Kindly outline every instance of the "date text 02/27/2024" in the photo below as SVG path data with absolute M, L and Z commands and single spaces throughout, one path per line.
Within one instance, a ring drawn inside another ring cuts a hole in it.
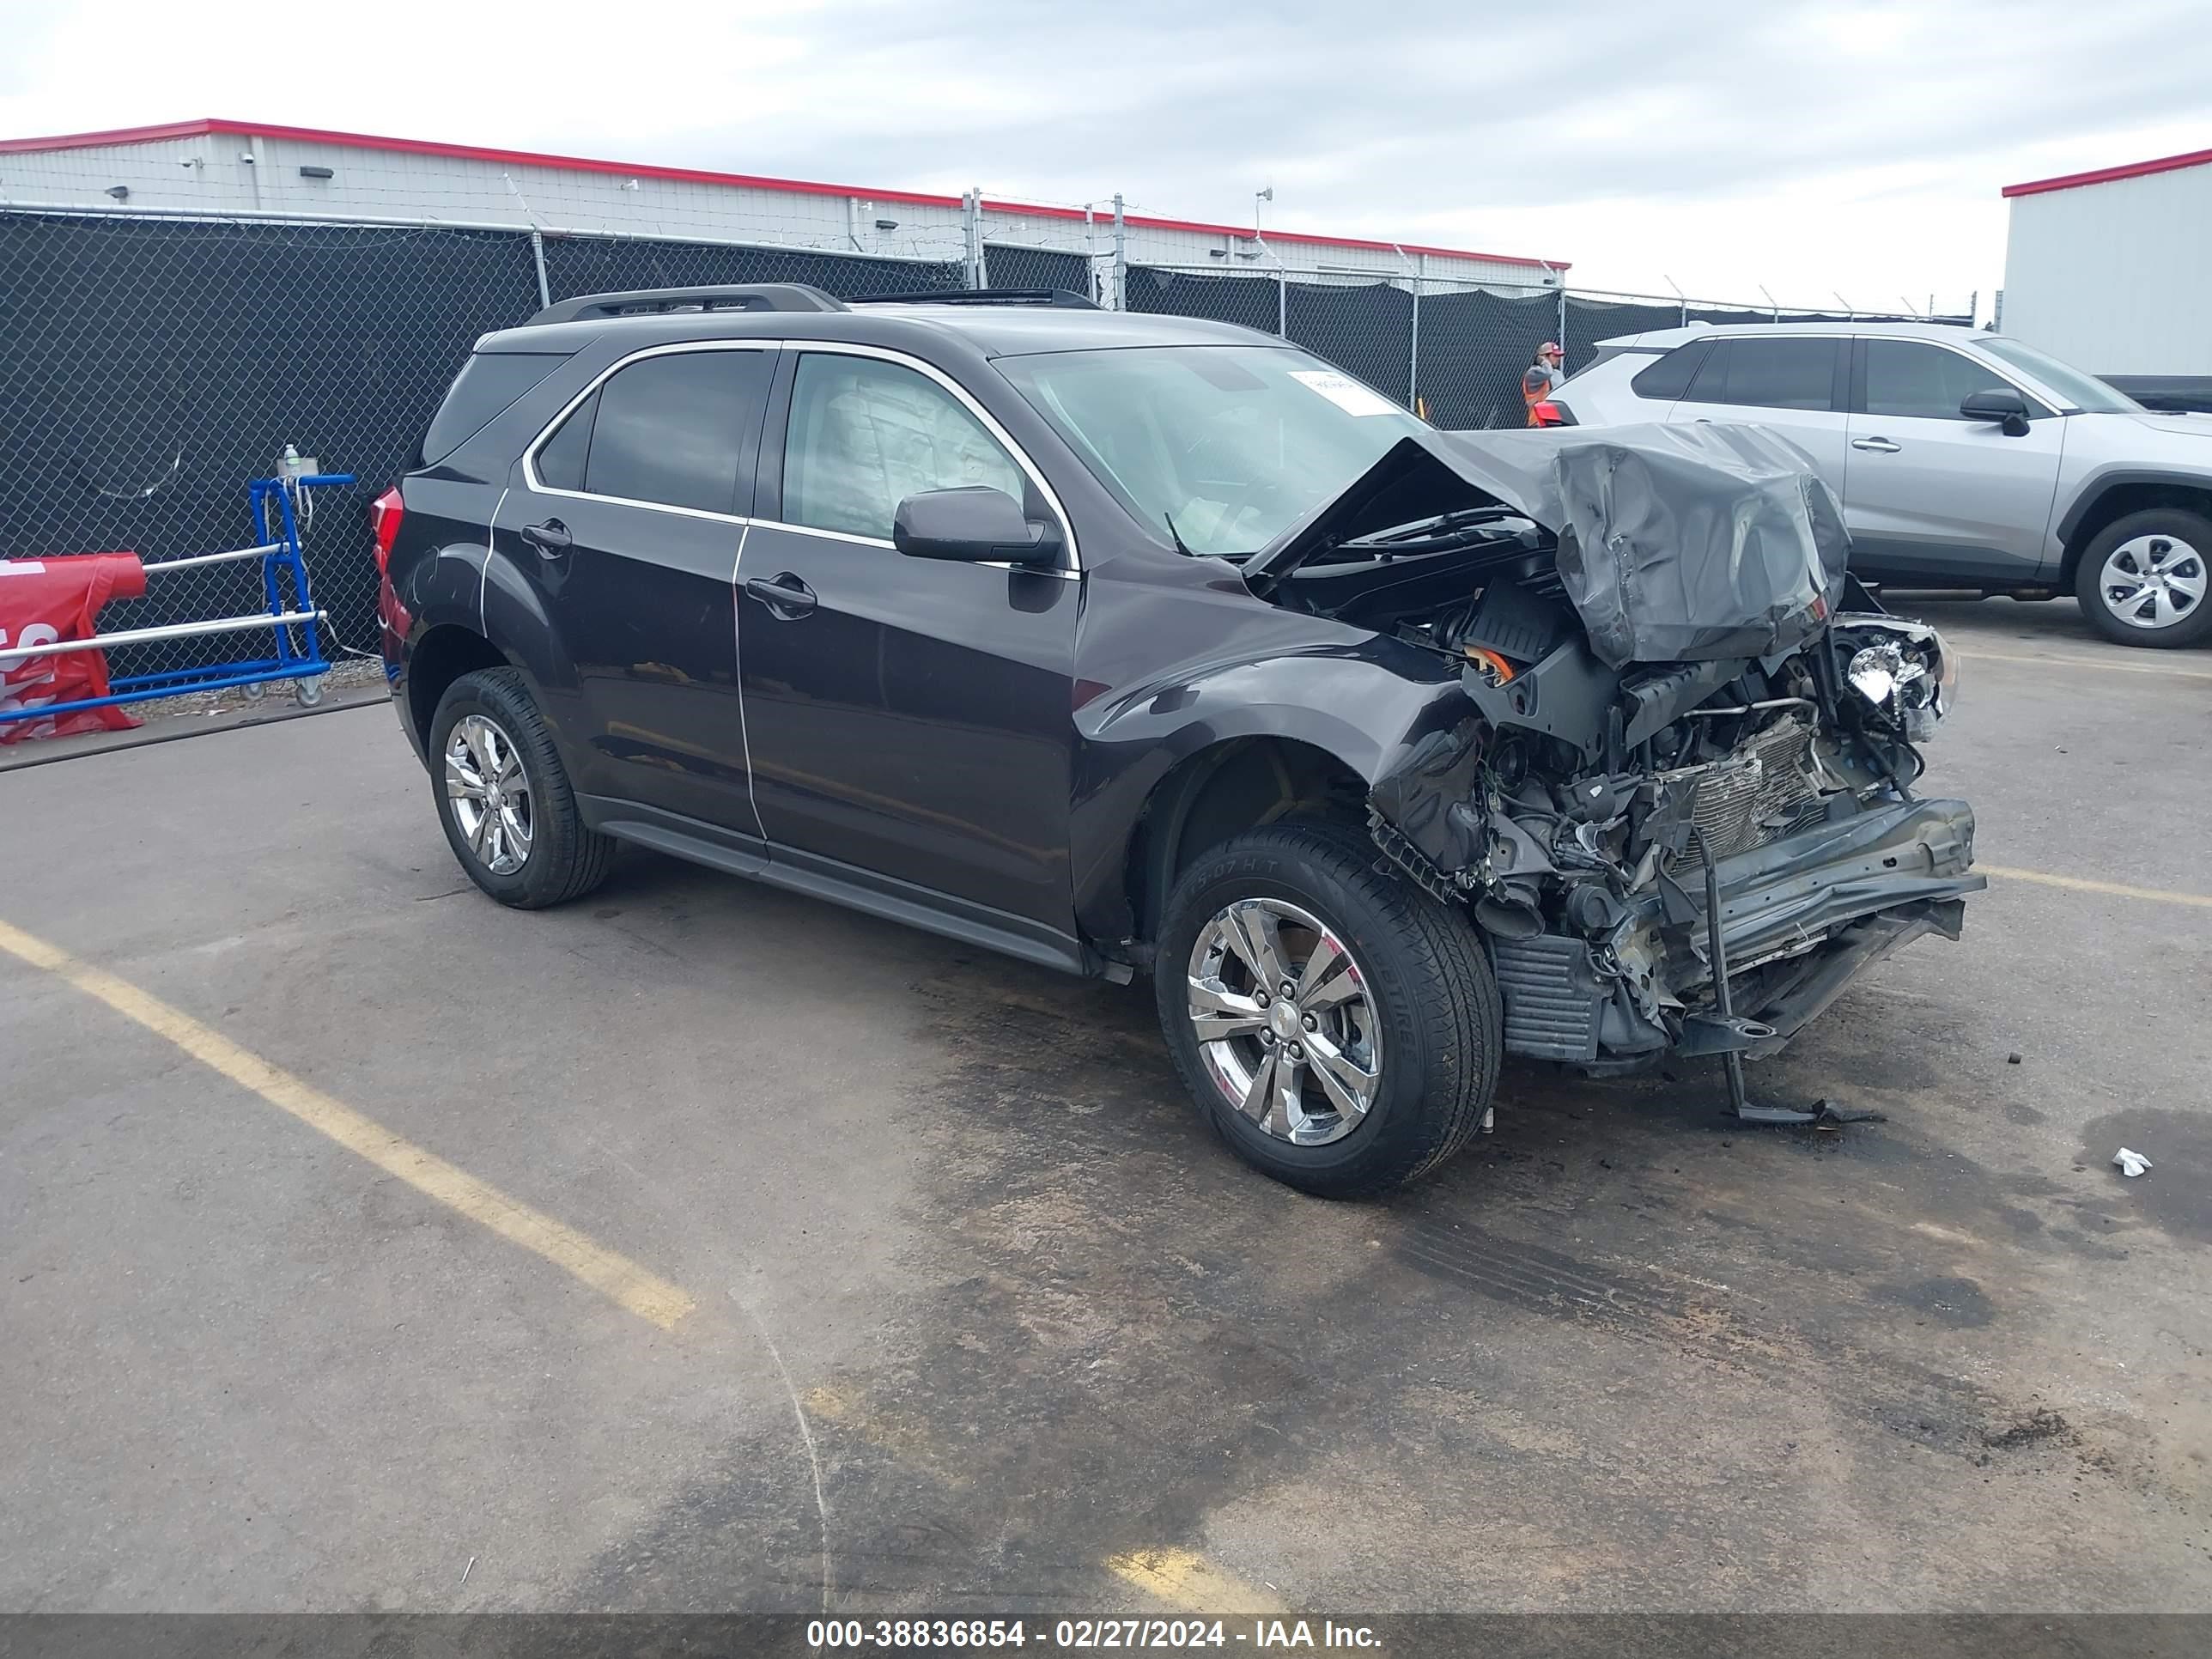
M 1258 1649 L 1376 1649 L 1380 1639 L 1370 1626 L 1302 1620 L 1255 1619 L 1242 1628 L 1221 1620 L 1109 1618 L 1061 1620 L 1031 1630 L 1024 1620 L 810 1620 L 806 1639 L 817 1650 L 882 1648 L 907 1649 L 1020 1649 L 1033 1643 L 1061 1650 L 1224 1648 L 1234 1644 Z

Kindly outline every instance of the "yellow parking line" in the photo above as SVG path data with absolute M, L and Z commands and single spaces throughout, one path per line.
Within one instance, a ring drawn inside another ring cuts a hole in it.
M 1194 1553 L 1174 1547 L 1159 1547 L 1128 1552 L 1109 1558 L 1104 1565 L 1115 1576 L 1163 1601 L 1188 1612 L 1216 1614 L 1276 1612 L 1283 1604 L 1267 1592 L 1236 1578 Z
M 1954 653 L 1964 659 L 2049 667 L 2057 667 L 2137 673 L 2178 678 L 2212 681 L 2212 672 L 2169 666 L 2158 663 L 2108 661 L 2100 659 L 2005 653 L 1960 648 Z
M 2141 887 L 1977 862 L 1972 866 L 1975 872 L 2006 879 L 2024 881 L 2070 890 L 2194 908 L 2212 908 L 2212 896 Z
M 696 1305 L 689 1294 L 584 1235 L 501 1192 L 250 1052 L 191 1018 L 132 985 L 33 936 L 0 921 L 0 949 L 70 983 L 402 1182 L 565 1271 L 632 1313 L 664 1329 L 671 1329 Z

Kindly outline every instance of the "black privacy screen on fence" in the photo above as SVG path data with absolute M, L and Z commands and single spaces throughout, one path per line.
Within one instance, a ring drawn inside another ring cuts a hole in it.
M 1255 274 L 1195 274 L 1139 267 L 1128 271 L 1126 301 L 1130 310 L 1204 317 L 1277 333 L 1328 360 L 1404 404 L 1418 395 L 1431 422 L 1449 430 L 1520 424 L 1526 419 L 1519 381 L 1539 345 L 1559 333 L 1559 302 L 1556 290 L 1505 295 L 1485 289 L 1423 293 L 1416 335 L 1413 296 L 1406 288 L 1382 282 L 1316 283 Z
M 986 245 L 985 259 L 988 287 L 996 289 L 1034 289 L 1059 290 L 1085 296 L 1091 292 L 1090 260 L 1082 254 L 1004 245 Z
M 842 298 L 917 294 L 959 288 L 963 283 L 962 269 L 956 264 L 817 252 L 802 249 L 767 249 L 623 240 L 548 237 L 544 245 L 549 292 L 554 300 L 594 293 L 769 282 L 800 283 L 819 287 Z
M 362 489 L 321 491 L 308 553 L 319 604 L 331 611 L 339 639 L 356 647 L 374 646 L 373 568 L 367 556 L 362 501 L 396 475 L 477 335 L 519 320 L 537 305 L 528 238 L 462 231 L 198 223 L 0 216 L 0 384 L 9 390 L 0 423 L 0 557 L 130 550 L 149 562 L 252 544 L 246 482 L 272 474 L 285 443 L 363 479 Z M 251 561 L 156 578 L 148 599 L 107 607 L 103 630 L 263 611 L 258 566 Z M 118 672 L 155 672 L 266 652 L 266 637 L 236 636 L 144 647 Z
M 527 234 L 0 213 L 0 558 L 127 550 L 150 562 L 252 544 L 246 485 L 272 472 L 286 443 L 360 483 L 318 492 L 306 546 L 318 605 L 330 612 L 337 641 L 361 651 L 378 645 L 366 502 L 401 474 L 452 377 L 480 333 L 523 322 L 540 305 L 533 254 Z M 544 255 L 552 297 L 613 289 L 766 281 L 811 282 L 844 296 L 938 291 L 962 284 L 959 264 L 704 245 L 547 236 Z M 104 631 L 263 611 L 258 565 L 247 561 L 155 578 L 147 599 L 108 605 L 100 619 Z M 116 654 L 115 672 L 159 672 L 262 653 L 265 636 L 164 641 Z
M 171 220 L 119 214 L 0 212 L 0 559 L 128 550 L 151 562 L 251 545 L 246 483 L 272 474 L 286 444 L 361 483 L 317 493 L 307 557 L 338 644 L 367 652 L 378 643 L 366 502 L 400 475 L 450 380 L 480 333 L 522 322 L 540 306 L 537 260 L 528 233 L 428 228 Z M 1449 429 L 1521 424 L 1520 376 L 1543 340 L 1561 337 L 1577 368 L 1597 340 L 1681 323 L 1683 306 L 1605 302 L 1548 291 L 1424 284 L 1419 304 L 1403 281 L 1302 281 L 1266 271 L 1193 272 L 1130 266 L 1122 279 L 1130 311 L 1207 318 L 1289 338 Z M 546 288 L 555 300 L 599 291 L 775 281 L 813 283 L 845 299 L 958 289 L 969 280 L 961 264 L 825 252 L 545 233 L 542 244 Z M 247 561 L 159 577 L 148 598 L 107 608 L 106 631 L 262 611 L 258 565 Z M 991 243 L 983 252 L 993 288 L 1088 292 L 1091 261 L 1079 253 Z M 161 672 L 262 652 L 262 638 L 165 641 L 117 654 L 116 672 Z M 1690 307 L 1691 320 L 1762 321 L 1769 313 Z

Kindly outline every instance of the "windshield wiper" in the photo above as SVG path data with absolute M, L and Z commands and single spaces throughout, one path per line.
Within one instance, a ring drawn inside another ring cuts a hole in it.
M 1526 518 L 1519 510 L 1499 504 L 1462 509 L 1389 527 L 1339 543 L 1340 547 L 1387 553 L 1405 553 L 1437 550 L 1464 544 L 1470 539 L 1467 532 L 1505 520 Z
M 1189 547 L 1183 542 L 1176 527 L 1171 514 L 1163 509 L 1163 518 L 1170 532 L 1173 546 L 1177 552 L 1186 556 L 1195 556 Z

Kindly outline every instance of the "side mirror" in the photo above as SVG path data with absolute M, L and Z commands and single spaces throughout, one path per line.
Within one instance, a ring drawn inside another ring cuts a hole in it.
M 1028 521 L 1019 503 L 1004 491 L 988 486 L 970 485 L 921 492 L 903 497 L 896 509 L 892 538 L 896 550 L 909 556 L 958 562 L 1048 564 L 1058 561 L 1061 539 L 1056 524 Z
M 1999 424 L 2007 436 L 2025 436 L 2029 432 L 2029 410 L 2022 394 L 2009 387 L 1990 387 L 1972 392 L 1962 400 L 1960 412 L 1966 419 Z

